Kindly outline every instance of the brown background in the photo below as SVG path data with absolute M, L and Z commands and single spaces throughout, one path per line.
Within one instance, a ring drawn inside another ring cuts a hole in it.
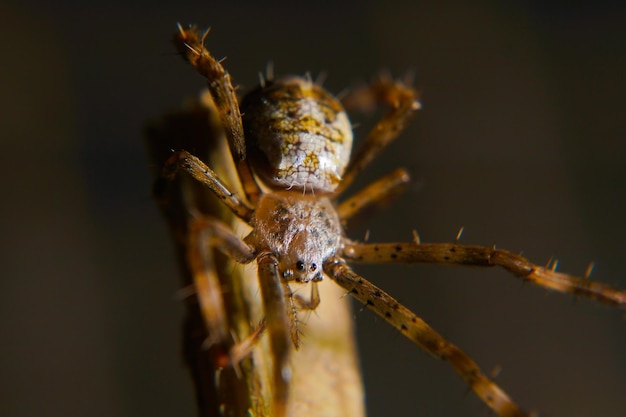
M 417 180 L 406 197 L 349 235 L 358 239 L 369 227 L 372 240 L 408 240 L 416 228 L 425 241 L 449 241 L 465 225 L 464 243 L 497 244 L 544 264 L 553 254 L 561 259 L 562 270 L 582 273 L 590 259 L 597 262 L 594 278 L 626 288 L 626 144 L 626 54 L 625 7 L 611 4 L 542 7 L 543 2 L 441 1 L 435 7 L 399 1 L 292 4 L 288 2 L 197 2 L 183 6 L 157 1 L 7 1 L 0 4 L 2 57 L 0 82 L 3 199 L 0 208 L 0 416 L 194 416 L 190 385 L 179 354 L 181 307 L 174 299 L 178 281 L 166 229 L 148 195 L 151 181 L 141 137 L 142 126 L 202 87 L 202 80 L 174 54 L 169 39 L 177 21 L 214 27 L 207 44 L 217 56 L 228 56 L 226 64 L 237 82 L 250 89 L 256 82 L 256 74 L 272 59 L 278 74 L 327 71 L 327 86 L 335 92 L 386 67 L 399 75 L 412 68 L 425 106 L 413 125 L 363 177 L 362 184 L 400 165 L 409 167 Z M 359 269 L 471 354 L 485 368 L 504 367 L 498 380 L 525 407 L 538 409 L 546 416 L 621 416 L 626 388 L 626 327 L 624 313 L 520 284 L 503 272 L 429 267 L 385 266 Z M 368 311 L 356 316 L 370 416 L 483 416 L 489 414 L 447 366 L 422 353 Z M 357 135 L 365 135 L 368 118 L 360 117 Z

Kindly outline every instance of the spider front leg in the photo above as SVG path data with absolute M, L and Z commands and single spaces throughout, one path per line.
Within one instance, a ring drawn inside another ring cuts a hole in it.
M 287 415 L 289 395 L 289 385 L 291 378 L 291 370 L 288 363 L 291 351 L 291 345 L 289 331 L 291 324 L 287 312 L 286 295 L 291 296 L 289 288 L 278 272 L 278 262 L 275 256 L 267 252 L 263 252 L 257 258 L 259 273 L 259 283 L 263 301 L 266 321 L 270 340 L 270 345 L 273 353 L 272 378 L 273 415 L 277 417 L 283 417 Z
M 244 191 L 248 199 L 254 204 L 258 201 L 261 191 L 252 174 L 247 162 L 245 142 L 242 121 L 237 96 L 230 75 L 224 68 L 219 61 L 215 59 L 205 47 L 204 42 L 208 31 L 201 35 L 197 28 L 193 27 L 184 28 L 178 24 L 178 31 L 175 35 L 174 41 L 179 51 L 187 61 L 191 63 L 197 71 L 207 79 L 208 88 L 218 112 L 225 131 L 231 153 Z
M 325 273 L 358 300 L 384 319 L 408 338 L 434 356 L 450 363 L 454 370 L 459 374 L 482 401 L 501 417 L 518 417 L 529 415 L 520 409 L 502 389 L 487 377 L 473 360 L 456 346 L 450 343 L 426 323 L 384 291 L 357 274 L 340 257 L 335 257 L 328 260 L 324 266 Z
M 378 154 L 395 139 L 411 120 L 420 107 L 417 91 L 399 81 L 394 81 L 391 77 L 383 75 L 370 84 L 350 92 L 341 102 L 349 109 L 367 109 L 373 107 L 377 103 L 381 103 L 391 108 L 374 127 L 366 139 L 352 156 L 340 183 L 335 193 L 340 194 L 350 185 L 359 173 L 363 171 Z
M 297 313 L 301 310 L 313 310 L 320 304 L 320 296 L 316 281 L 312 283 L 310 300 L 306 300 L 302 297 L 293 293 L 288 283 L 281 275 L 278 270 L 278 262 L 275 256 L 267 251 L 259 255 L 257 259 L 259 274 L 260 288 L 263 300 L 266 324 L 268 328 L 271 349 L 273 353 L 272 392 L 275 416 L 280 417 L 286 416 L 290 404 L 289 390 L 292 373 L 289 363 L 292 351 L 292 344 L 298 350 L 300 333 L 299 333 Z
M 488 267 L 499 266 L 526 281 L 553 290 L 593 299 L 613 306 L 626 307 L 626 291 L 617 289 L 605 284 L 567 274 L 557 272 L 553 269 L 539 266 L 532 263 L 523 257 L 505 250 L 476 245 L 461 245 L 454 243 L 423 244 L 419 243 L 395 243 L 373 244 L 350 243 L 345 245 L 344 254 L 345 259 L 356 262 L 386 263 L 391 262 L 425 263 L 480 266 Z

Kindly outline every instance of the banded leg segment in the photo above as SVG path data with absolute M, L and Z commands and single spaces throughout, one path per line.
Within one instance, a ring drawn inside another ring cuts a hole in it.
M 346 222 L 363 212 L 372 206 L 386 204 L 388 203 L 390 199 L 399 194 L 410 180 L 409 174 L 405 169 L 399 168 L 370 184 L 341 203 L 337 208 L 337 212 L 342 222 Z
M 289 364 L 291 349 L 290 333 L 291 323 L 288 315 L 287 300 L 285 289 L 286 284 L 278 272 L 278 261 L 271 253 L 263 253 L 258 256 L 257 260 L 259 271 L 259 283 L 263 301 L 268 333 L 270 338 L 270 344 L 273 354 L 272 391 L 274 416 L 279 417 L 287 416 L 289 396 L 289 385 L 291 378 L 291 371 Z
M 324 266 L 325 273 L 358 300 L 384 319 L 408 338 L 433 356 L 449 362 L 454 369 L 466 382 L 481 400 L 497 414 L 502 417 L 521 417 L 529 415 L 519 408 L 505 392 L 482 372 L 474 361 L 456 346 L 450 343 L 426 323 L 388 294 L 351 270 L 340 258 L 331 258 Z
M 233 352 L 238 352 L 236 356 L 241 357 L 241 346 L 236 346 L 229 333 L 229 324 L 222 296 L 222 286 L 220 282 L 215 264 L 213 250 L 217 249 L 230 256 L 240 263 L 247 263 L 253 260 L 255 256 L 254 251 L 233 233 L 225 224 L 211 217 L 196 217 L 191 220 L 187 237 L 187 259 L 193 278 L 194 285 L 204 322 L 207 328 L 208 340 L 206 341 L 208 346 L 219 345 L 224 357 L 218 358 L 219 365 L 224 366 L 233 364 Z
M 174 41 L 179 51 L 187 61 L 191 63 L 197 71 L 207 79 L 209 91 L 218 110 L 222 124 L 226 128 L 225 132 L 238 174 L 247 198 L 254 204 L 258 201 L 261 191 L 255 181 L 246 159 L 246 149 L 240 110 L 236 93 L 230 75 L 219 62 L 209 52 L 203 44 L 208 31 L 201 36 L 196 27 L 183 28 L 179 25 Z
M 175 177 L 182 170 L 196 180 L 209 188 L 233 213 L 248 223 L 253 215 L 254 210 L 243 201 L 238 198 L 219 178 L 216 173 L 198 158 L 186 151 L 180 151 L 174 153 L 165 163 L 161 176 L 155 185 L 155 195 L 163 194 L 164 189 Z
M 488 267 L 499 266 L 526 281 L 553 290 L 585 297 L 618 307 L 626 307 L 626 291 L 617 289 L 605 284 L 567 274 L 557 272 L 553 269 L 539 266 L 532 263 L 522 256 L 507 251 L 485 246 L 473 245 L 461 245 L 454 243 L 434 243 L 428 244 L 400 243 L 363 244 L 355 243 L 345 245 L 343 255 L 346 260 L 357 262 L 388 263 L 395 262 L 445 264 L 481 266 Z
M 359 173 L 363 171 L 380 152 L 404 130 L 420 107 L 417 91 L 399 81 L 394 81 L 390 76 L 381 76 L 369 85 L 351 92 L 341 101 L 347 108 L 368 109 L 377 103 L 381 103 L 391 108 L 374 127 L 366 139 L 353 155 L 335 193 L 339 194 L 349 186 Z

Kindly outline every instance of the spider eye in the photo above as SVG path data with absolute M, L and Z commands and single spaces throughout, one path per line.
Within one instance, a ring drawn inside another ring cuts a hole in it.
M 304 271 L 305 269 L 305 265 L 303 261 L 297 261 L 296 265 L 296 269 L 299 271 Z
M 318 266 L 314 263 L 312 263 L 310 267 L 310 271 L 314 272 L 315 270 L 316 272 L 317 267 Z

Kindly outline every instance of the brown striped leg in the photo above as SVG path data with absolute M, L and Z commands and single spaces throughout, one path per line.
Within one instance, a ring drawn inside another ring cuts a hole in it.
M 249 201 L 256 204 L 261 193 L 260 188 L 256 183 L 247 162 L 244 136 L 240 110 L 236 93 L 230 75 L 219 62 L 209 52 L 203 44 L 208 31 L 201 35 L 195 27 L 184 28 L 179 25 L 174 41 L 179 51 L 208 82 L 208 88 L 218 112 L 227 137 L 232 156 L 244 191 Z
M 360 172 L 364 170 L 376 156 L 403 131 L 420 107 L 417 91 L 399 81 L 394 81 L 391 77 L 381 76 L 370 84 L 349 93 L 342 101 L 347 108 L 366 109 L 380 103 L 391 108 L 374 127 L 366 139 L 353 155 L 335 194 L 339 194 L 349 186 Z
M 229 189 L 218 177 L 216 173 L 198 158 L 185 151 L 180 151 L 172 154 L 165 164 L 162 173 L 155 186 L 155 194 L 159 199 L 159 194 L 164 194 L 166 187 L 176 176 L 180 171 L 184 171 L 196 180 L 206 186 L 236 215 L 248 223 L 254 210 L 234 194 Z
M 347 261 L 378 263 L 403 262 L 482 266 L 488 267 L 497 266 L 501 267 L 524 280 L 540 286 L 564 293 L 568 293 L 596 300 L 603 303 L 619 307 L 626 307 L 626 291 L 617 289 L 605 284 L 567 274 L 556 272 L 553 267 L 543 267 L 536 265 L 519 255 L 492 247 L 473 245 L 461 245 L 454 243 L 437 243 L 433 244 L 417 243 L 395 243 L 373 244 L 349 243 L 344 246 L 343 256 Z
M 264 319 L 244 340 L 238 341 L 236 343 L 230 350 L 230 362 L 234 367 L 241 362 L 244 358 L 250 354 L 258 342 L 260 338 L 264 333 L 266 329 L 266 325 Z
M 286 301 L 292 300 L 289 288 L 278 272 L 278 262 L 273 254 L 267 253 L 261 253 L 257 258 L 260 288 L 262 296 L 271 349 L 273 353 L 272 392 L 274 408 L 273 417 L 285 417 L 287 413 L 289 394 L 289 383 L 291 379 L 291 370 L 289 366 L 289 361 L 291 350 L 291 344 L 289 331 L 292 325 L 290 321 Z
M 386 204 L 395 196 L 400 193 L 410 180 L 409 174 L 405 169 L 399 168 L 368 185 L 364 188 L 338 205 L 337 211 L 341 221 L 345 223 L 372 206 Z
M 426 351 L 436 357 L 449 362 L 454 369 L 466 382 L 479 398 L 497 414 L 502 417 L 520 417 L 529 415 L 519 408 L 506 393 L 483 373 L 472 359 L 457 347 L 445 339 L 421 319 L 382 290 L 354 272 L 350 268 L 342 259 L 336 257 L 328 260 L 324 267 L 325 273 L 348 291 L 351 295 L 371 309 L 403 334 Z
M 254 251 L 231 231 L 225 224 L 213 218 L 204 216 L 192 218 L 187 239 L 187 260 L 190 267 L 196 293 L 208 335 L 206 346 L 220 346 L 216 350 L 218 357 L 214 358 L 219 366 L 235 365 L 241 360 L 244 349 L 232 340 L 223 302 L 222 289 L 215 265 L 213 249 L 218 249 L 240 263 L 247 263 L 253 260 L 255 256 Z M 233 358 L 236 353 L 237 359 Z

